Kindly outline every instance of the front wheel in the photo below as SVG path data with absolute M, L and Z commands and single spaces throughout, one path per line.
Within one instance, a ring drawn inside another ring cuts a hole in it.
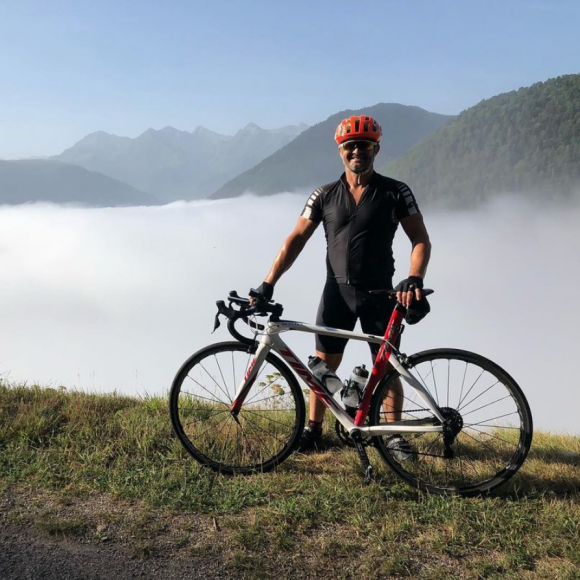
M 186 449 L 195 459 L 217 471 L 231 474 L 268 471 L 284 460 L 295 448 L 304 426 L 305 412 L 304 398 L 294 375 L 284 362 L 270 352 L 265 359 L 239 413 L 234 417 L 230 412 L 236 392 L 254 358 L 247 346 L 237 342 L 225 342 L 209 346 L 199 351 L 186 361 L 175 377 L 170 394 L 170 415 L 174 431 Z
M 524 394 L 514 380 L 496 364 L 478 354 L 454 349 L 437 349 L 418 353 L 408 359 L 410 373 L 428 390 L 446 419 L 446 436 L 440 432 L 403 434 L 402 439 L 384 436 L 374 438 L 375 444 L 385 461 L 401 479 L 426 492 L 470 496 L 487 493 L 512 477 L 523 463 L 530 449 L 533 429 L 531 413 Z M 371 425 L 377 425 L 396 420 L 414 420 L 438 422 L 414 389 L 394 371 L 384 378 L 374 393 L 370 413 Z M 397 411 L 402 407 L 400 418 Z

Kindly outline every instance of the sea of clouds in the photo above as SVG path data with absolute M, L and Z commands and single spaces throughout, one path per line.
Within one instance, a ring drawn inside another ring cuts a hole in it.
M 193 352 L 211 342 L 231 339 L 224 325 L 212 335 L 216 301 L 235 288 L 241 295 L 262 282 L 281 243 L 292 229 L 309 192 L 260 198 L 251 196 L 229 200 L 176 203 L 162 207 L 97 209 L 35 205 L 0 208 L 0 376 L 4 381 L 139 395 L 166 393 L 180 364 Z M 473 211 L 425 210 L 425 220 L 433 242 L 433 254 L 425 285 L 437 290 L 431 299 L 432 312 L 420 325 L 406 328 L 403 344 L 404 352 L 447 346 L 476 351 L 498 362 L 520 383 L 529 399 L 537 428 L 559 432 L 580 433 L 577 409 L 580 404 L 579 299 L 580 203 L 533 202 L 507 195 Z M 325 239 L 320 226 L 293 267 L 277 284 L 275 298 L 285 306 L 285 318 L 313 323 L 325 275 Z M 344 377 L 359 363 L 371 363 L 365 344 L 350 342 L 339 374 Z M 406 276 L 411 246 L 401 229 L 394 244 L 399 279 Z M 304 359 L 313 351 L 313 335 L 287 333 L 283 338 Z

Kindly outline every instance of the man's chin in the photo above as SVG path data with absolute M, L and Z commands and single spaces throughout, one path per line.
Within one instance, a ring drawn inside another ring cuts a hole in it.
M 369 166 L 357 165 L 351 165 L 350 170 L 355 174 L 363 174 L 369 171 L 370 167 Z

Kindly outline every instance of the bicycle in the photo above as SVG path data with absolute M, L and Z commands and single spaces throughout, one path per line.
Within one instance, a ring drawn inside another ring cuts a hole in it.
M 216 329 L 222 314 L 228 319 L 228 330 L 236 340 L 207 346 L 190 357 L 177 372 L 170 393 L 170 415 L 174 432 L 190 455 L 202 464 L 225 474 L 244 474 L 267 471 L 282 463 L 296 448 L 305 423 L 305 401 L 297 377 L 323 402 L 336 418 L 341 437 L 357 449 L 368 484 L 373 471 L 365 448 L 372 444 L 391 470 L 405 482 L 425 492 L 470 496 L 488 493 L 511 478 L 522 465 L 530 449 L 533 431 L 532 416 L 524 394 L 511 376 L 496 364 L 478 354 L 456 349 L 434 349 L 407 356 L 397 348 L 404 328 L 405 308 L 398 302 L 392 313 L 384 337 L 342 330 L 282 319 L 283 305 L 256 301 L 253 305 L 234 291 L 230 293 L 228 307 L 224 301 L 217 301 Z M 287 331 L 315 333 L 381 344 L 355 416 L 351 416 L 327 389 L 298 358 L 278 335 Z M 401 434 L 410 446 L 411 456 L 402 460 L 389 445 L 389 435 Z M 390 404 L 398 378 L 404 379 L 403 406 L 399 419 Z M 241 319 L 252 328 L 254 338 L 246 338 L 234 326 Z M 265 325 L 258 324 L 256 317 L 270 315 Z

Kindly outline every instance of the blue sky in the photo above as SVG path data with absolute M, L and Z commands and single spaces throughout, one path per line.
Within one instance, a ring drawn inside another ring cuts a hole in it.
M 252 121 L 265 128 L 305 122 L 313 125 L 337 111 L 385 102 L 410 104 L 441 113 L 457 113 L 487 97 L 559 75 L 580 72 L 580 1 L 386 0 L 233 1 L 69 0 L 0 0 L 0 159 L 56 154 L 96 129 L 134 137 L 150 127 L 161 128 L 167 125 L 190 131 L 198 125 L 230 134 Z

